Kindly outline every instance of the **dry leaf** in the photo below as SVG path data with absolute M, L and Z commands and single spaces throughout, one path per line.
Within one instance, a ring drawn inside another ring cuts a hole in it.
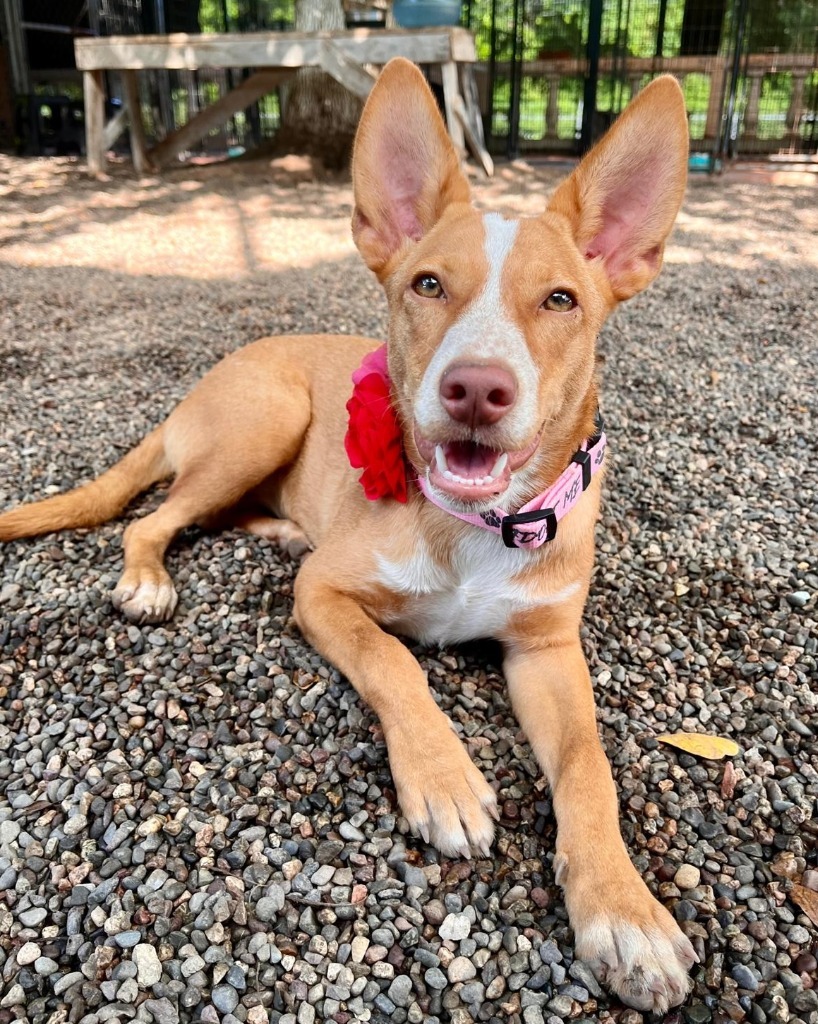
M 771 864 L 771 871 L 777 876 L 782 878 L 793 879 L 800 875 L 801 872 L 795 856 L 793 852 L 785 850 L 776 855 Z
M 677 733 L 658 736 L 658 741 L 678 748 L 693 755 L 713 760 L 719 760 L 725 757 L 738 755 L 740 748 L 735 741 L 722 737 L 696 733 Z
M 789 894 L 790 898 L 806 915 L 818 928 L 818 893 L 798 883 L 793 883 Z
M 723 799 L 732 799 L 738 779 L 738 776 L 732 761 L 728 761 L 725 765 L 724 773 L 722 778 L 721 787 L 721 795 Z

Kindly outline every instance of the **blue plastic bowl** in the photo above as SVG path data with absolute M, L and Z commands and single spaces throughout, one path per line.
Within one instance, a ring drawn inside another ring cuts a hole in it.
M 394 0 L 393 7 L 394 18 L 398 25 L 405 28 L 415 28 L 445 26 L 452 26 L 460 24 L 461 8 L 461 0 Z

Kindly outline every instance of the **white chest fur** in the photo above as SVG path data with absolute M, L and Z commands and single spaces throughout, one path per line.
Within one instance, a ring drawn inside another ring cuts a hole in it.
M 533 552 L 506 548 L 499 536 L 491 532 L 474 529 L 465 533 L 455 549 L 450 566 L 444 567 L 432 559 L 423 538 L 418 538 L 412 557 L 404 561 L 392 561 L 386 553 L 377 555 L 378 582 L 405 599 L 402 613 L 384 624 L 398 631 L 426 643 L 455 643 L 477 638 L 501 636 L 509 620 L 519 611 L 536 605 L 557 603 L 568 598 L 580 585 L 574 582 L 559 593 L 548 595 L 534 594 L 515 578 L 532 558 Z

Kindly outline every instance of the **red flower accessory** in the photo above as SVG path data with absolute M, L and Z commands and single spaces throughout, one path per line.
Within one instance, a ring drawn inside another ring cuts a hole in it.
M 391 496 L 404 504 L 407 500 L 406 469 L 400 427 L 390 399 L 390 383 L 387 364 L 386 344 L 365 356 L 361 365 L 352 375 L 354 386 L 352 395 L 346 406 L 349 416 L 348 429 L 343 443 L 351 466 L 364 470 L 359 480 L 369 501 Z

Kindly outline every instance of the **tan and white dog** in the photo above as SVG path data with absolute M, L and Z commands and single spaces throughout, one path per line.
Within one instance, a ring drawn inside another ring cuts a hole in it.
M 489 851 L 497 799 L 434 701 L 420 665 L 393 632 L 440 644 L 493 635 L 504 644 L 504 667 L 513 707 L 551 787 L 559 830 L 554 866 L 576 936 L 576 951 L 627 1004 L 659 1012 L 684 1000 L 696 954 L 666 909 L 655 900 L 631 863 L 619 831 L 616 792 L 597 732 L 591 683 L 578 631 L 591 573 L 601 474 L 584 479 L 585 490 L 550 541 L 530 550 L 507 546 L 501 536 L 449 514 L 512 513 L 553 484 L 596 432 L 595 339 L 610 310 L 648 285 L 657 273 L 685 188 L 688 139 L 683 95 L 668 76 L 650 83 L 534 219 L 512 220 L 476 211 L 431 93 L 415 66 L 398 58 L 385 67 L 364 109 L 354 152 L 354 237 L 361 254 L 385 288 L 389 306 L 388 362 L 392 398 L 412 474 L 407 501 L 367 500 L 343 451 L 351 373 L 378 343 L 369 339 L 323 336 L 264 338 L 221 360 L 157 430 L 98 480 L 74 491 L 0 515 L 0 540 L 105 522 L 153 482 L 175 477 L 164 504 L 126 529 L 123 572 L 112 599 L 135 622 L 170 618 L 178 599 L 162 558 L 175 535 L 188 524 L 237 525 L 284 542 L 303 537 L 315 549 L 301 568 L 295 588 L 295 618 L 310 643 L 345 675 L 381 720 L 401 809 L 412 828 L 449 856 Z

